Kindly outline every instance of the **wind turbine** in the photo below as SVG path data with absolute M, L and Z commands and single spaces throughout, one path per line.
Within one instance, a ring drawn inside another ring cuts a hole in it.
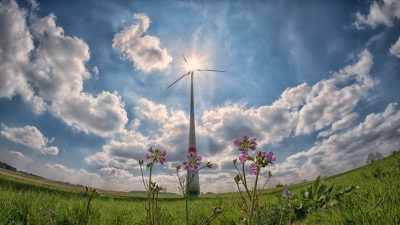
M 196 72 L 226 72 L 221 70 L 205 69 L 198 69 L 199 63 L 194 59 L 188 60 L 182 52 L 182 56 L 185 63 L 186 69 L 188 69 L 188 72 L 184 74 L 166 88 L 168 89 L 186 76 L 190 75 L 191 79 L 190 103 L 190 119 L 189 138 L 189 142 L 188 153 L 192 152 L 197 153 L 196 144 L 195 127 L 194 110 L 194 106 L 193 83 L 193 77 Z M 193 176 L 191 183 L 187 191 L 187 194 L 192 195 L 199 195 L 200 193 L 199 174 L 197 173 L 193 175 L 193 171 L 188 171 L 187 176 L 188 179 Z

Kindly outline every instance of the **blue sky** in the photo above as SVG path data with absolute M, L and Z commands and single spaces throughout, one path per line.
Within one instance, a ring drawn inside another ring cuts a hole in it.
M 274 176 L 271 185 L 278 183 L 290 183 L 305 179 L 312 179 L 319 175 L 330 175 L 363 165 L 368 153 L 379 151 L 385 155 L 399 147 L 400 121 L 399 100 L 400 68 L 400 3 L 389 0 L 375 2 L 361 1 L 278 1 L 274 2 L 254 1 L 118 1 L 2 1 L 0 5 L 0 123 L 0 159 L 17 167 L 53 179 L 117 190 L 140 190 L 137 160 L 143 159 L 146 145 L 152 145 L 169 150 L 169 164 L 157 169 L 156 179 L 173 192 L 175 188 L 174 166 L 184 159 L 188 141 L 189 79 L 184 79 L 167 91 L 166 87 L 184 73 L 181 52 L 190 57 L 196 55 L 207 68 L 226 70 L 226 73 L 195 74 L 195 93 L 197 140 L 200 154 L 217 164 L 218 168 L 201 173 L 202 191 L 233 191 L 233 173 L 231 162 L 238 154 L 233 145 L 233 139 L 246 133 L 258 138 L 260 149 L 271 150 L 276 154 L 278 162 L 270 168 Z

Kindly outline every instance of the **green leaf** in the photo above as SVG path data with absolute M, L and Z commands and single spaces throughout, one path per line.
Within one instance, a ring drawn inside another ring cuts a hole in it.
M 315 181 L 314 181 L 312 189 L 312 193 L 311 194 L 314 201 L 318 200 L 317 199 L 318 190 L 320 186 L 320 183 L 321 179 L 319 175 Z

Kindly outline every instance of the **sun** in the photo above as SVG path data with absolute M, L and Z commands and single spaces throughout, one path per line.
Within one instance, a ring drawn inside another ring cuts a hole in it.
M 187 69 L 189 71 L 193 71 L 197 69 L 200 69 L 201 64 L 198 58 L 192 57 L 190 58 L 189 58 L 187 63 L 185 63 L 185 69 Z
M 184 58 L 183 66 L 184 70 L 189 71 L 194 71 L 198 69 L 201 69 L 204 63 L 203 60 L 194 54 L 187 58 Z

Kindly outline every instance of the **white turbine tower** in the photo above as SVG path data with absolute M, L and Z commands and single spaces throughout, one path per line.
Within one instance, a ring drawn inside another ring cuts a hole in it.
M 187 60 L 182 52 L 182 57 L 186 64 L 186 67 L 189 71 L 183 75 L 170 85 L 166 88 L 168 89 L 186 76 L 190 75 L 191 79 L 190 102 L 190 119 L 189 138 L 189 142 L 188 153 L 192 152 L 197 154 L 196 143 L 195 127 L 194 110 L 194 105 L 193 84 L 193 80 L 194 72 L 226 72 L 221 70 L 203 69 L 198 69 L 199 63 L 194 59 Z M 192 179 L 192 181 L 188 189 L 187 194 L 192 195 L 199 195 L 200 193 L 199 175 L 197 172 Z M 191 177 L 193 172 L 188 171 L 187 178 Z

